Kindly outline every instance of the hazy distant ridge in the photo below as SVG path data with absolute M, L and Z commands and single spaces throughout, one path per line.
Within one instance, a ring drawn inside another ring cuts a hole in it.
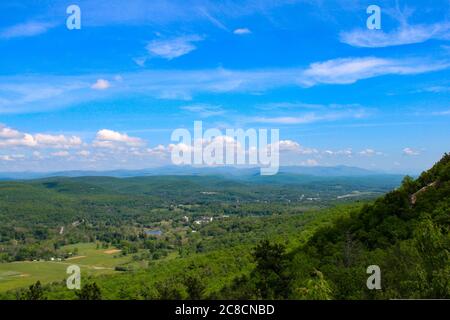
M 7 180 L 35 179 L 60 176 L 65 177 L 100 176 L 104 176 L 122 178 L 130 177 L 149 176 L 180 175 L 211 175 L 234 176 L 234 177 L 259 175 L 260 171 L 259 168 L 233 168 L 227 167 L 205 168 L 206 167 L 198 168 L 187 166 L 168 166 L 164 167 L 136 170 L 121 170 L 99 171 L 86 171 L 82 170 L 70 171 L 50 172 L 46 173 L 42 172 L 9 172 L 0 173 L 0 179 Z M 388 173 L 378 171 L 374 171 L 356 167 L 342 166 L 327 167 L 323 166 L 308 167 L 304 166 L 286 166 L 279 169 L 279 174 L 285 174 L 308 175 L 326 177 L 336 177 L 340 176 L 351 177 L 360 176 L 383 175 Z

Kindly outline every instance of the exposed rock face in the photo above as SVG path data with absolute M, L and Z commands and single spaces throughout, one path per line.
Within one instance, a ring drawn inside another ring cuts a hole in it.
M 411 194 L 410 201 L 413 206 L 415 204 L 417 200 L 417 196 L 422 193 L 429 189 L 431 187 L 435 186 L 437 183 L 437 181 L 435 181 L 422 188 L 418 191 L 412 195 Z

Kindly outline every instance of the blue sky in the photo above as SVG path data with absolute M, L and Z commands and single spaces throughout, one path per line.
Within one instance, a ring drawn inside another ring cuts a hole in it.
M 348 165 L 392 172 L 416 172 L 426 169 L 450 149 L 450 1 L 355 1 L 290 0 L 286 1 L 173 1 L 115 0 L 81 1 L 19 1 L 0 2 L 0 171 L 41 171 L 85 169 L 143 168 L 170 164 L 170 134 L 176 128 L 192 129 L 194 120 L 202 120 L 206 128 L 279 128 L 281 137 L 281 163 L 285 165 Z M 73 3 L 81 8 L 81 30 L 68 30 L 66 8 Z M 381 9 L 381 30 L 369 30 L 366 26 L 368 5 L 378 5 Z

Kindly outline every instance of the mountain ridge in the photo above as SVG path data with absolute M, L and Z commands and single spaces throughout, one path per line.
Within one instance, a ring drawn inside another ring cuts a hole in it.
M 165 166 L 165 167 L 138 169 L 134 170 L 130 169 L 122 169 L 102 171 L 90 170 L 75 170 L 48 172 L 35 172 L 31 171 L 15 172 L 0 172 L 0 180 L 28 180 L 55 177 L 72 177 L 95 176 L 102 176 L 122 178 L 146 176 L 166 176 L 171 175 L 180 176 L 193 175 L 191 176 L 214 175 L 218 175 L 235 177 L 244 176 L 259 175 L 260 169 L 255 167 L 249 168 L 225 167 L 205 167 L 177 166 Z M 349 177 L 363 176 L 386 175 L 405 175 L 400 173 L 392 173 L 381 171 L 370 170 L 358 167 L 348 166 L 340 165 L 342 166 L 286 166 L 280 167 L 279 174 L 312 175 L 310 176 Z

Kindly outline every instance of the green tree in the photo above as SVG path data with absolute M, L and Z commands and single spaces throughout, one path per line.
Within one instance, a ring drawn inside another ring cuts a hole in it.
M 186 276 L 183 282 L 186 288 L 187 293 L 189 297 L 189 299 L 194 300 L 198 300 L 202 299 L 206 287 L 199 277 L 198 275 L 189 275 L 187 276 Z
M 267 240 L 262 240 L 254 250 L 253 255 L 256 265 L 255 272 L 256 286 L 262 299 L 278 299 L 287 297 L 289 293 L 289 278 L 286 271 L 287 264 L 286 249 L 284 245 L 280 244 L 272 244 Z
M 421 257 L 426 274 L 427 283 L 429 284 L 429 298 L 450 298 L 450 243 L 448 233 L 435 225 L 433 223 L 430 219 L 427 219 L 421 223 L 416 231 L 416 246 Z
M 306 300 L 328 300 L 332 299 L 332 291 L 330 286 L 323 276 L 322 272 L 315 270 L 311 275 L 311 279 L 307 280 L 305 286 L 298 288 L 294 289 L 294 297 L 299 299 Z
M 100 289 L 95 282 L 93 283 L 84 285 L 80 291 L 75 293 L 77 296 L 79 300 L 101 300 L 102 298 Z
M 23 300 L 45 300 L 47 299 L 44 294 L 44 291 L 40 282 L 41 281 L 37 281 L 36 283 L 30 286 L 28 290 L 23 293 L 20 299 Z
M 165 281 L 156 282 L 155 286 L 157 293 L 157 298 L 160 300 L 181 300 L 186 297 L 185 287 L 183 285 L 178 279 L 174 278 L 170 278 Z

